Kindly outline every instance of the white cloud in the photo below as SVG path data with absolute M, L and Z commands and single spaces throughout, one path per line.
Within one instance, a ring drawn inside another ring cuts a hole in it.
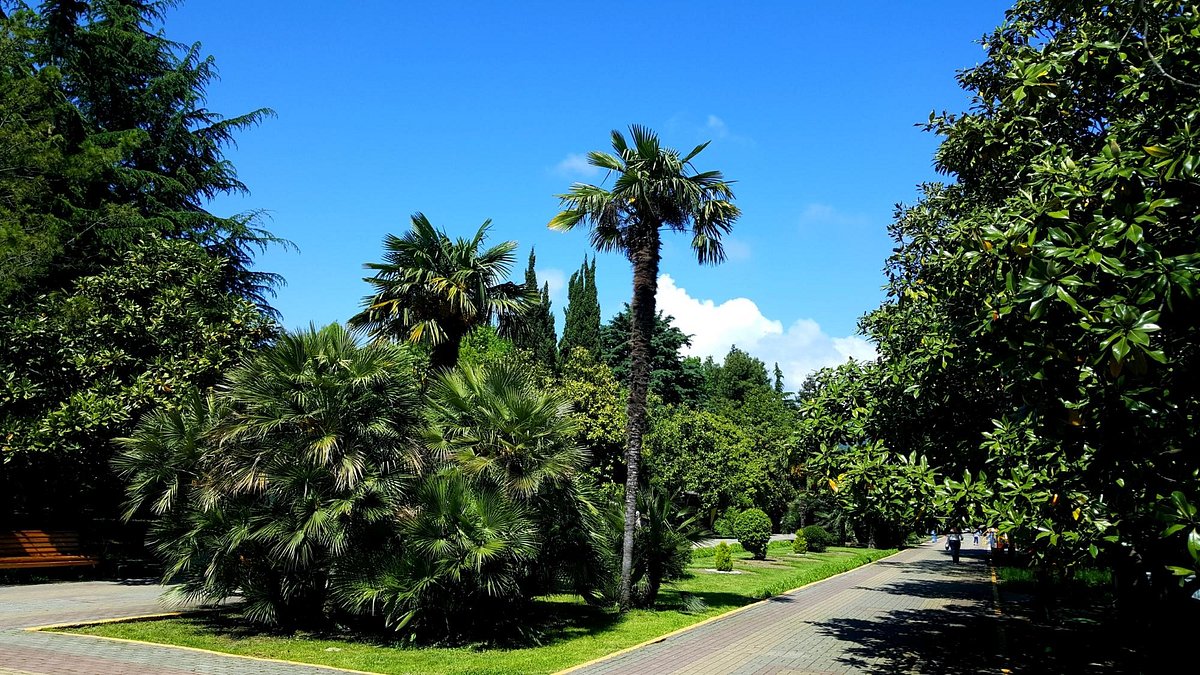
M 729 137 L 730 133 L 727 125 L 722 119 L 715 115 L 710 114 L 707 118 L 706 129 L 717 138 L 723 139 Z
M 850 359 L 869 360 L 876 358 L 873 345 L 858 336 L 833 337 L 828 335 L 811 319 L 798 319 L 785 329 L 781 321 L 767 318 L 753 301 L 747 298 L 735 298 L 719 303 L 713 301 L 693 298 L 668 275 L 662 275 L 659 280 L 657 305 L 660 310 L 674 317 L 676 326 L 685 333 L 692 335 L 692 346 L 684 349 L 687 355 L 711 356 L 720 361 L 734 344 L 763 361 L 770 370 L 777 361 L 784 374 L 786 389 L 797 390 L 806 376 L 819 368 L 837 365 Z
M 555 172 L 561 175 L 569 177 L 593 177 L 599 174 L 601 170 L 600 168 L 590 164 L 586 156 L 576 153 L 570 153 L 555 166 Z
M 563 292 L 566 286 L 566 276 L 563 270 L 556 268 L 539 268 L 535 267 L 535 273 L 540 284 L 547 284 L 552 303 L 557 307 L 562 303 L 565 302 Z
M 867 224 L 867 218 L 862 215 L 844 212 L 829 204 L 817 203 L 809 203 L 800 215 L 800 225 L 826 225 L 849 226 Z

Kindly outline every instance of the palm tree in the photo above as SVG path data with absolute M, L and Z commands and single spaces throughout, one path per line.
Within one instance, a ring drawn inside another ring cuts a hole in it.
M 449 466 L 444 470 L 424 477 L 415 493 L 415 502 L 397 514 L 404 545 L 388 550 L 352 552 L 362 562 L 341 566 L 332 580 L 332 593 L 337 602 L 356 614 L 381 617 L 388 628 L 455 642 L 496 637 L 520 626 L 528 617 L 529 596 L 521 586 L 528 567 L 540 551 L 537 523 L 528 517 L 527 509 L 493 488 L 475 483 Z
M 457 364 L 460 341 L 474 327 L 488 323 L 492 318 L 522 313 L 533 305 L 534 299 L 523 285 L 505 281 L 513 264 L 516 242 L 510 241 L 482 250 L 491 221 L 485 221 L 472 238 L 453 240 L 432 225 L 423 213 L 412 215 L 412 229 L 402 237 L 389 234 L 384 241 L 384 262 L 365 264 L 377 274 L 365 279 L 377 292 L 364 298 L 362 311 L 349 321 L 353 328 L 367 331 L 374 339 L 399 339 L 432 347 L 431 365 L 444 370 Z
M 517 363 L 499 363 L 483 366 L 464 364 L 457 369 L 439 375 L 429 391 L 427 408 L 430 430 L 428 445 L 443 457 L 453 460 L 465 474 L 499 487 L 504 493 L 519 501 L 530 501 L 547 485 L 563 485 L 586 466 L 588 454 L 570 442 L 579 427 L 570 400 L 561 392 L 537 382 L 524 365 Z
M 230 372 L 210 400 L 195 395 L 179 413 L 158 412 L 146 417 L 123 446 L 115 464 L 129 483 L 129 515 L 145 505 L 160 516 L 152 531 L 153 546 L 166 562 L 164 581 L 179 583 L 172 594 L 186 600 L 218 601 L 235 594 L 245 599 L 244 612 L 250 620 L 272 624 L 299 624 L 319 622 L 327 609 L 328 581 L 353 551 L 397 547 L 401 536 L 394 516 L 405 507 L 422 466 L 420 387 L 415 375 L 416 360 L 408 346 L 379 342 L 360 347 L 349 332 L 337 324 L 284 335 Z
M 478 366 L 465 363 L 451 371 L 437 375 L 429 388 L 427 400 L 428 447 L 479 488 L 496 491 L 514 503 L 527 507 L 541 537 L 542 549 L 535 561 L 527 565 L 532 577 L 526 580 L 530 595 L 569 591 L 592 599 L 609 580 L 613 547 L 609 501 L 585 472 L 589 454 L 575 443 L 580 427 L 570 399 L 557 388 L 549 387 L 522 361 L 503 361 Z
M 622 552 L 620 603 L 623 609 L 630 606 L 632 563 L 640 455 L 646 424 L 646 401 L 650 372 L 650 342 L 654 327 L 657 283 L 661 253 L 661 229 L 692 234 L 692 247 L 700 264 L 714 264 L 725 260 L 721 237 L 729 232 L 741 211 L 732 203 L 732 190 L 719 171 L 696 172 L 691 162 L 709 143 L 700 144 L 685 156 L 672 149 L 661 146 L 657 135 L 643 126 L 630 126 L 632 146 L 618 130 L 612 131 L 613 154 L 592 151 L 588 156 L 589 163 L 617 175 L 611 189 L 594 185 L 575 183 L 569 192 L 558 196 L 564 209 L 550 221 L 549 228 L 567 231 L 584 222 L 591 226 L 591 244 L 599 250 L 625 253 L 633 267 L 632 323 L 630 341 L 631 366 L 626 455 L 625 525 Z

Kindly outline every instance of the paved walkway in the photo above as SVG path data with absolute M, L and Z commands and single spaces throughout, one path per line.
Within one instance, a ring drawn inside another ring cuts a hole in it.
M 1003 663 L 996 655 L 1004 653 L 992 605 L 992 591 L 982 550 L 966 544 L 962 562 L 956 566 L 939 545 L 928 544 L 858 569 L 577 671 L 590 674 L 725 673 L 754 674 L 807 673 L 936 673 L 940 675 L 998 673 Z M 0 675 L 35 673 L 75 673 L 173 675 L 178 673 L 308 675 L 337 673 L 334 669 L 284 664 L 164 647 L 22 630 L 29 626 L 93 620 L 167 611 L 158 599 L 162 589 L 158 585 L 105 582 L 0 587 Z
M 997 655 L 1003 653 L 992 606 L 992 590 L 983 549 L 965 544 L 961 563 L 955 565 L 940 544 L 928 544 L 714 621 L 697 628 L 575 671 L 592 675 L 667 673 L 687 674 L 883 673 L 999 673 L 1004 665 Z
M 172 611 L 158 600 L 163 588 L 155 584 L 108 582 L 83 582 L 0 587 L 0 675 L 53 674 L 63 673 L 116 675 L 121 674 L 172 675 L 187 673 L 231 675 L 258 673 L 273 675 L 330 675 L 346 671 L 317 667 L 299 666 L 148 645 L 23 630 L 27 627 L 70 622 L 79 622 Z
M 692 546 L 695 548 L 701 548 L 714 547 L 723 542 L 732 545 L 738 543 L 737 538 L 723 537 L 719 537 L 699 541 Z M 772 534 L 770 538 L 770 542 L 785 541 L 791 541 L 795 539 L 795 533 L 790 534 Z

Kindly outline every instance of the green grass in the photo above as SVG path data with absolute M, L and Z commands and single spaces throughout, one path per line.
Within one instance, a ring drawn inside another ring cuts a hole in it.
M 1079 568 L 1074 571 L 1069 579 L 1053 579 L 1053 584 L 1058 588 L 1067 590 L 1074 589 L 1105 590 L 1112 585 L 1112 574 L 1110 570 L 1101 568 Z M 1031 587 L 1036 585 L 1037 579 L 1035 571 L 1026 567 L 1006 566 L 1001 565 L 996 568 L 997 576 L 999 580 L 1015 587 Z
M 199 614 L 173 619 L 140 621 L 83 626 L 62 631 L 192 647 L 241 655 L 280 659 L 382 673 L 520 673 L 553 672 L 594 659 L 787 590 L 816 581 L 888 555 L 894 551 L 834 548 L 824 554 L 790 555 L 790 542 L 781 542 L 770 547 L 767 561 L 752 561 L 744 551 L 734 554 L 734 569 L 742 574 L 715 574 L 704 570 L 711 566 L 711 554 L 701 548 L 691 568 L 690 576 L 663 589 L 657 609 L 632 611 L 624 615 L 591 607 L 564 595 L 539 600 L 538 614 L 547 617 L 547 631 L 542 645 L 516 649 L 407 647 L 326 635 L 268 633 L 249 629 L 228 614 Z M 707 607 L 702 611 L 686 613 L 682 593 L 702 600 Z

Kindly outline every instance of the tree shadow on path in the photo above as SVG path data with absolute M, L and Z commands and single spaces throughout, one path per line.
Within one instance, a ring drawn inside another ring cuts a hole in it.
M 986 598 L 987 586 L 977 582 L 977 571 L 970 584 L 949 580 L 928 580 L 906 581 L 871 590 L 892 594 L 933 599 L 951 599 L 961 603 L 942 608 L 894 610 L 873 619 L 837 618 L 815 623 L 814 627 L 821 634 L 836 639 L 846 647 L 838 660 L 847 667 L 866 673 L 928 672 L 948 675 L 990 673 L 999 673 L 1005 665 L 1001 661 L 1002 648 L 997 638 L 996 625 Z

